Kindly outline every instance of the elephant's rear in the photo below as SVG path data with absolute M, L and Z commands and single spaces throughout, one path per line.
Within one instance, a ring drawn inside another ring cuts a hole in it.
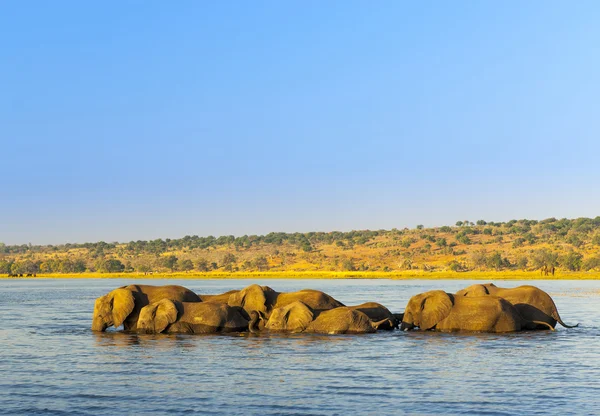
M 369 318 L 365 313 L 346 307 L 341 307 L 322 312 L 318 316 L 308 327 L 307 332 L 334 334 L 347 334 L 370 333 L 376 332 Z

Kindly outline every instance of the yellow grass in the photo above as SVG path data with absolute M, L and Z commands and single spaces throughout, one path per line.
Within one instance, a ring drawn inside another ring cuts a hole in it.
M 542 276 L 539 271 L 475 271 L 463 272 L 411 270 L 410 271 L 376 272 L 299 271 L 236 272 L 195 272 L 155 273 L 149 276 L 142 273 L 95 273 L 89 272 L 77 274 L 39 274 L 34 278 L 27 279 L 46 279 L 50 278 L 63 279 L 89 279 L 93 278 L 122 279 L 388 279 L 408 280 L 413 279 L 433 280 L 440 279 L 473 280 L 600 280 L 600 272 L 567 272 L 559 271 L 553 276 Z M 16 279 L 5 276 L 0 276 L 4 279 Z

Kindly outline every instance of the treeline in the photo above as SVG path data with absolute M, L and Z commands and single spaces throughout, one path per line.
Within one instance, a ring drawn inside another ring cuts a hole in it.
M 202 257 L 194 261 L 190 259 L 180 259 L 174 255 L 170 255 L 149 259 L 138 259 L 134 265 L 127 260 L 124 264 L 121 260 L 112 258 L 92 260 L 83 258 L 75 259 L 64 258 L 60 259 L 36 260 L 15 260 L 11 259 L 0 260 L 0 274 L 18 275 L 23 274 L 38 274 L 63 273 L 68 274 L 90 272 L 110 273 L 131 272 L 140 272 L 145 273 L 166 271 L 171 272 L 185 272 L 192 271 L 207 272 L 222 269 L 229 272 L 238 271 L 264 271 L 269 270 L 269 263 L 266 256 L 260 254 L 251 260 L 245 260 L 238 264 L 238 258 L 230 253 L 226 253 L 220 262 L 212 262 Z
M 76 249 L 87 249 L 92 255 L 101 256 L 106 252 L 119 248 L 129 253 L 136 254 L 146 253 L 151 254 L 158 254 L 185 249 L 201 249 L 216 248 L 224 246 L 233 246 L 239 249 L 246 249 L 259 245 L 272 245 L 279 246 L 285 243 L 297 246 L 307 252 L 313 250 L 315 244 L 328 244 L 338 241 L 352 241 L 359 244 L 364 244 L 373 238 L 389 232 L 385 230 L 374 231 L 365 230 L 361 231 L 340 232 L 336 231 L 330 232 L 287 233 L 279 232 L 273 232 L 266 235 L 247 235 L 236 237 L 232 235 L 216 237 L 212 236 L 205 237 L 193 236 L 188 236 L 178 239 L 158 239 L 147 241 L 138 240 L 123 244 L 117 242 L 109 243 L 102 241 L 94 243 L 51 245 L 6 245 L 0 242 L 0 254 L 55 253 Z
M 343 271 L 389 271 L 418 269 L 463 271 L 472 270 L 535 270 L 545 266 L 556 267 L 572 271 L 600 269 L 600 216 L 594 218 L 527 220 L 512 220 L 507 222 L 457 221 L 455 225 L 429 228 L 418 225 L 415 229 L 363 230 L 344 232 L 272 233 L 262 236 L 256 235 L 208 237 L 188 236 L 178 239 L 161 239 L 123 243 L 107 243 L 102 241 L 95 243 L 52 245 L 7 245 L 0 243 L 0 274 L 74 273 L 93 272 L 125 273 L 130 272 L 207 272 L 215 270 L 231 271 L 304 270 Z

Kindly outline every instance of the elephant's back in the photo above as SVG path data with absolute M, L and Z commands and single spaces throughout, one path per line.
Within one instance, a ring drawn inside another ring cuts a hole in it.
M 359 305 L 348 307 L 351 309 L 356 310 L 362 312 L 369 317 L 372 321 L 380 321 L 384 319 L 395 319 L 392 313 L 384 306 L 376 302 L 368 302 Z
M 163 299 L 168 299 L 181 302 L 201 302 L 200 297 L 195 293 L 189 289 L 182 286 L 176 285 L 155 286 L 147 285 L 135 285 L 139 290 L 139 292 L 146 295 L 149 303 L 157 302 Z
M 225 304 L 229 303 L 230 296 L 239 293 L 239 290 L 231 290 L 229 291 L 221 294 L 213 295 L 198 295 L 202 302 L 224 303 Z
M 212 329 L 212 332 L 221 332 L 222 330 L 239 331 L 247 329 L 248 321 L 241 314 L 238 308 L 229 306 L 227 304 L 212 302 L 189 302 L 183 304 L 184 313 L 180 321 L 187 322 L 193 326 L 195 331 L 200 331 L 194 333 L 201 333 L 210 332 L 209 328 L 220 328 L 217 330 Z
M 520 329 L 520 325 L 516 326 L 516 311 L 510 302 L 497 296 L 490 295 L 475 297 L 455 297 L 455 306 L 449 316 L 436 325 L 437 330 L 446 331 L 503 332 L 509 332 Z
M 345 305 L 335 299 L 331 296 L 321 291 L 309 289 L 305 289 L 300 291 L 294 292 L 280 293 L 277 298 L 276 303 L 274 307 L 282 307 L 297 301 L 300 301 L 315 311 L 328 310 L 340 307 L 344 307 Z
M 317 333 L 338 334 L 365 333 L 370 333 L 375 331 L 368 316 L 363 312 L 347 307 L 340 307 L 321 312 L 308 328 L 308 331 Z
M 546 307 L 551 304 L 551 298 L 547 293 L 534 286 L 525 285 L 510 289 L 504 289 L 498 292 L 497 296 L 499 296 L 514 305 L 523 304 L 527 304 L 535 306 L 541 306 Z

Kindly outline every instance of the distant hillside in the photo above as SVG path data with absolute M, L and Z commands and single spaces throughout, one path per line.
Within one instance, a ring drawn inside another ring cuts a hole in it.
M 528 220 L 514 220 L 503 223 L 459 221 L 455 225 L 435 228 L 397 229 L 372 231 L 288 233 L 270 233 L 266 235 L 206 237 L 188 236 L 178 239 L 162 239 L 124 243 L 94 243 L 39 246 L 23 245 L 11 246 L 0 243 L 0 274 L 111 272 L 160 272 L 187 271 L 206 272 L 218 270 L 227 272 L 244 271 L 393 271 L 414 270 L 437 271 L 502 270 L 537 270 L 544 266 L 552 266 L 572 271 L 600 270 L 600 216 L 595 218 Z

